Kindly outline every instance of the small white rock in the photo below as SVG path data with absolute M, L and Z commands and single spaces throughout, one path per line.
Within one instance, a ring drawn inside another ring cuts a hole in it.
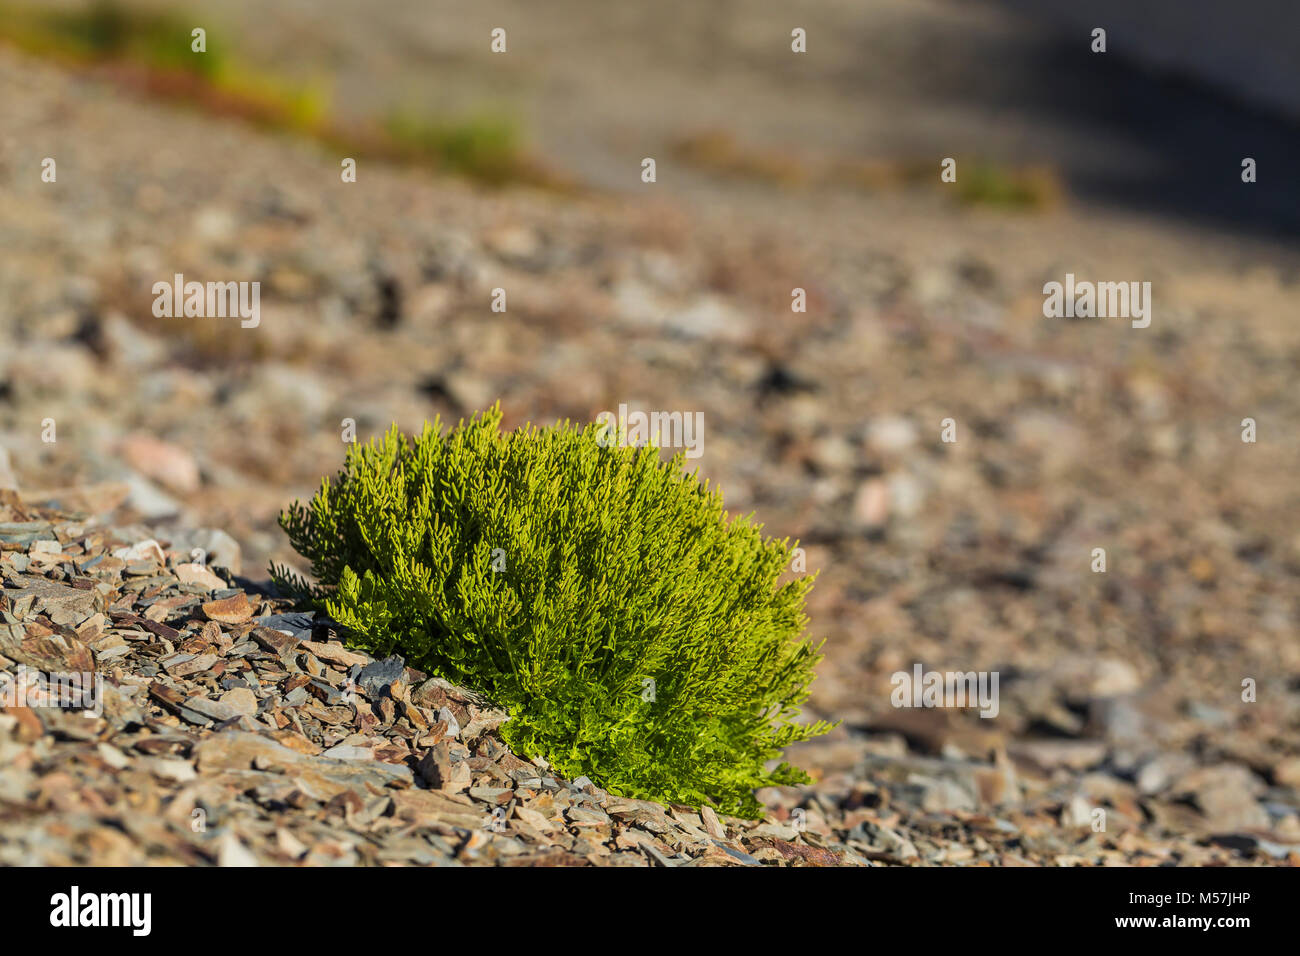
M 450 709 L 444 706 L 440 709 L 438 717 L 440 721 L 446 722 L 448 735 L 455 737 L 459 737 L 461 730 L 459 723 Z

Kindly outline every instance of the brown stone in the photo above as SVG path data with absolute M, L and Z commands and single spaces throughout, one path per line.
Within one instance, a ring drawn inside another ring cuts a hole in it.
M 41 633 L 44 629 L 31 625 L 0 625 L 0 654 L 24 665 L 44 671 L 86 673 L 96 671 L 92 653 L 86 645 L 76 637 L 65 634 Z
M 322 660 L 349 668 L 356 665 L 365 665 L 371 662 L 370 657 L 350 651 L 337 644 L 303 640 L 299 646 L 303 649 L 309 651 Z
M 245 594 L 241 592 L 231 597 L 206 603 L 202 605 L 203 612 L 210 620 L 226 624 L 237 624 L 249 620 L 252 616 L 253 611 Z

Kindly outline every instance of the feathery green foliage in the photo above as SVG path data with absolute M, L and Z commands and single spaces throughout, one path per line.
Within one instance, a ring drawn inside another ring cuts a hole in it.
M 830 725 L 794 723 L 819 656 L 801 637 L 809 576 L 776 586 L 789 558 L 789 541 L 766 540 L 749 518 L 728 518 L 719 492 L 683 469 L 683 458 L 662 461 L 657 449 L 620 447 L 593 425 L 500 431 L 501 411 L 496 407 L 445 433 L 437 422 L 410 438 L 393 429 L 379 442 L 352 446 L 336 480 L 326 479 L 308 506 L 296 503 L 279 517 L 295 548 L 311 562 L 316 587 L 281 567 L 270 568 L 278 586 L 309 601 L 354 632 L 353 643 L 379 656 L 398 651 L 427 671 L 490 694 L 510 710 L 503 738 L 522 755 L 544 757 L 565 776 L 586 776 L 616 794 L 756 815 L 755 787 L 804 782 L 807 775 L 783 763 L 766 770 L 783 747 L 825 732 Z

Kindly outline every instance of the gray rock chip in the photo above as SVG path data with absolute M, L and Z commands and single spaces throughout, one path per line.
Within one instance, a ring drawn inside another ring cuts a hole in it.
M 395 681 L 401 678 L 405 670 L 405 661 L 399 655 L 393 655 L 382 661 L 375 661 L 363 667 L 357 676 L 356 681 L 363 691 L 373 697 L 379 695 Z
M 6 522 L 0 523 L 0 542 L 25 545 L 38 540 L 55 540 L 52 523 L 43 521 L 30 521 L 28 522 Z
M 317 624 L 312 614 L 297 612 L 292 613 L 272 614 L 257 618 L 256 622 L 261 626 L 276 630 L 289 632 L 299 640 L 311 640 L 314 630 Z
M 194 711 L 217 722 L 221 722 L 236 719 L 244 714 L 243 710 L 228 703 L 200 696 L 195 696 L 185 701 L 185 707 Z

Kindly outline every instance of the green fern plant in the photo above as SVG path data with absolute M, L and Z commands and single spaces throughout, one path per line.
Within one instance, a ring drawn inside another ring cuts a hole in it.
M 789 542 L 766 539 L 750 518 L 728 518 L 719 492 L 684 470 L 682 454 L 665 462 L 654 448 L 621 447 L 599 425 L 532 427 L 502 434 L 498 406 L 444 433 L 437 421 L 412 438 L 391 429 L 381 441 L 350 447 L 343 470 L 305 505 L 296 502 L 279 517 L 295 549 L 310 561 L 316 585 L 274 564 L 270 574 L 280 588 L 325 611 L 351 631 L 353 644 L 379 656 L 399 651 L 414 665 L 492 696 L 511 712 L 502 736 L 520 755 L 543 757 L 567 777 L 586 776 L 615 794 L 758 815 L 755 787 L 806 782 L 803 772 L 777 760 L 783 747 L 825 732 L 830 725 L 795 722 L 820 655 L 801 635 L 810 576 L 777 584 L 789 559 Z

